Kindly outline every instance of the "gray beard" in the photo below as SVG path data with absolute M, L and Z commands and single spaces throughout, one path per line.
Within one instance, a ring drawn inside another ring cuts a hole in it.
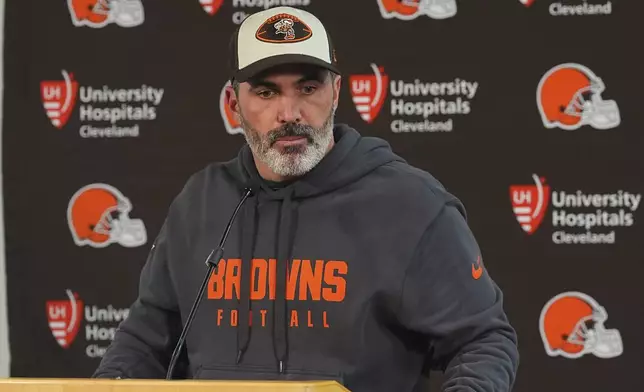
M 315 128 L 307 125 L 295 123 L 287 123 L 270 131 L 266 135 L 262 135 L 249 125 L 240 112 L 240 123 L 244 131 L 245 138 L 255 158 L 263 162 L 276 174 L 285 177 L 295 177 L 304 175 L 314 168 L 324 157 L 327 149 L 333 137 L 335 108 L 334 107 L 321 128 Z M 280 151 L 272 147 L 279 138 L 286 136 L 306 136 L 308 143 L 304 146 L 295 146 L 287 147 Z

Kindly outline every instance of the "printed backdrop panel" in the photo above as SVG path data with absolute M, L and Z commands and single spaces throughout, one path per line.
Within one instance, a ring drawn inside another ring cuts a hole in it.
M 521 364 L 515 391 L 637 390 L 638 363 L 644 348 L 639 326 L 644 320 L 644 296 L 638 282 L 643 274 L 642 219 L 644 119 L 639 91 L 644 81 L 633 47 L 644 32 L 639 17 L 644 11 L 641 1 L 524 0 L 485 2 L 454 0 L 389 1 L 385 0 L 195 0 L 154 2 L 138 0 L 37 2 L 7 1 L 5 26 L 3 150 L 6 251 L 12 377 L 90 377 L 137 293 L 139 273 L 171 203 L 190 175 L 209 163 L 233 158 L 244 142 L 242 129 L 222 103 L 227 79 L 229 35 L 251 13 L 280 4 L 310 9 L 329 26 L 344 77 L 337 121 L 348 123 L 365 135 L 381 136 L 412 164 L 430 172 L 466 204 L 469 221 L 483 251 L 486 266 L 505 294 L 505 306 L 520 339 Z M 430 382 L 437 391 L 442 377 L 437 373 Z

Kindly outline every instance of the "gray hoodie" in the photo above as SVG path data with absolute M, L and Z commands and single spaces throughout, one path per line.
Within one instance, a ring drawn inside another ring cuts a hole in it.
M 334 126 L 335 147 L 310 173 L 294 182 L 280 185 L 267 183 L 258 174 L 247 144 L 232 161 L 211 164 L 191 177 L 173 203 L 141 273 L 139 295 L 93 376 L 97 377 L 164 378 L 168 362 L 206 270 L 204 261 L 217 243 L 246 187 L 256 192 L 246 200 L 230 230 L 223 257 L 211 277 L 189 334 L 176 376 L 180 378 L 258 380 L 336 380 L 353 392 L 412 392 L 429 368 L 445 371 L 444 391 L 509 392 L 515 380 L 519 359 L 516 334 L 503 311 L 502 293 L 485 269 L 480 249 L 468 226 L 463 205 L 428 173 L 413 167 L 393 153 L 387 141 L 364 136 L 345 125 Z

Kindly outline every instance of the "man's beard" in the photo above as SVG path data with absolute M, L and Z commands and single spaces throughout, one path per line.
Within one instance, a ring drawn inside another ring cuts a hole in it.
M 324 157 L 327 149 L 333 137 L 333 132 L 335 109 L 334 107 L 321 127 L 317 128 L 307 125 L 289 122 L 262 135 L 246 122 L 242 114 L 240 112 L 240 123 L 244 131 L 244 135 L 249 146 L 255 157 L 267 165 L 275 174 L 285 177 L 295 177 L 304 175 L 315 167 Z M 306 136 L 307 143 L 303 145 L 286 146 L 278 150 L 274 145 L 279 138 L 289 136 Z

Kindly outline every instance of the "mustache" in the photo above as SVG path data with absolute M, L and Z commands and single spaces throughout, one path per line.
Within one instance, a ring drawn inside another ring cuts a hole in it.
M 304 124 L 292 123 L 286 123 L 283 125 L 268 132 L 267 138 L 271 147 L 279 138 L 293 136 L 302 136 L 306 137 L 308 142 L 311 143 L 313 142 L 312 134 L 315 132 L 315 128 Z

